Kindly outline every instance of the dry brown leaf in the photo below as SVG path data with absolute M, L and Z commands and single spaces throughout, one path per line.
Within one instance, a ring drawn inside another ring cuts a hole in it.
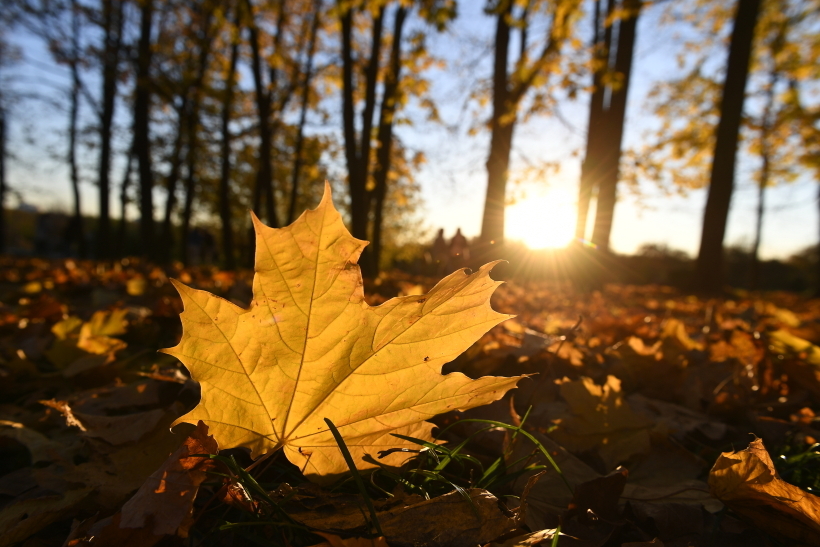
M 389 547 L 384 537 L 370 538 L 364 538 L 356 537 L 344 539 L 337 535 L 320 532 L 313 532 L 324 538 L 328 541 L 312 546 L 315 547 Z
M 776 536 L 817 546 L 820 545 L 820 498 L 782 480 L 778 475 L 761 439 L 756 439 L 743 451 L 722 453 L 709 474 L 709 486 L 713 495 L 756 526 Z
M 481 545 L 516 529 L 517 523 L 513 514 L 502 511 L 497 498 L 488 492 L 472 488 L 468 492 L 472 500 L 472 506 L 457 491 L 428 500 L 416 495 L 399 494 L 386 500 L 373 500 L 382 531 L 390 547 L 413 547 L 419 545 L 430 547 L 460 547 L 464 545 Z M 312 484 L 294 491 L 289 488 L 281 488 L 275 496 L 288 498 L 280 505 L 293 519 L 313 529 L 335 534 L 360 536 L 369 532 L 360 497 L 352 494 L 327 493 Z
M 213 437 L 208 435 L 208 427 L 200 421 L 195 430 L 178 450 L 172 454 L 160 468 L 154 472 L 137 492 L 123 507 L 119 528 L 142 528 L 150 526 L 153 535 L 178 535 L 186 538 L 192 522 L 193 503 L 200 485 L 208 477 L 208 471 L 216 467 L 216 462 L 208 457 L 198 456 L 205 454 L 217 454 L 218 446 Z
M 114 445 L 119 445 L 138 441 L 149 433 L 154 430 L 166 413 L 165 409 L 155 409 L 143 412 L 118 416 L 106 416 L 90 414 L 74 411 L 66 401 L 53 400 L 40 401 L 40 403 L 55 409 L 62 413 L 66 419 L 67 425 L 78 427 L 86 437 L 98 438 Z
M 558 427 L 551 435 L 559 444 L 574 452 L 580 452 L 596 449 L 608 469 L 613 469 L 634 455 L 649 452 L 650 442 L 648 429 L 651 425 L 651 421 L 641 415 L 634 412 L 624 398 L 620 380 L 614 376 L 608 375 L 605 385 L 598 385 L 592 379 L 585 377 L 575 381 L 566 379 L 560 382 L 560 392 L 569 407 L 569 415 L 559 420 Z

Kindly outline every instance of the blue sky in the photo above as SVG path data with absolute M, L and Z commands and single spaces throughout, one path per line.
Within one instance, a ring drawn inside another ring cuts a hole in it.
M 411 115 L 415 125 L 399 127 L 398 134 L 408 146 L 423 151 L 429 160 L 418 174 L 424 202 L 423 218 L 431 234 L 440 226 L 451 236 L 459 226 L 468 237 L 479 233 L 486 183 L 485 167 L 489 137 L 485 131 L 471 136 L 466 129 L 478 119 L 465 104 L 471 86 L 490 75 L 493 20 L 482 13 L 483 2 L 461 2 L 457 23 L 445 35 L 431 36 L 430 50 L 448 61 L 448 69 L 432 74 L 432 90 L 448 128 Z M 530 221 L 530 230 L 558 231 L 574 221 L 579 168 L 586 130 L 586 96 L 582 93 L 577 101 L 560 101 L 560 117 L 535 117 L 517 126 L 512 165 L 513 177 L 526 163 L 557 162 L 561 170 L 542 179 L 510 185 L 510 197 L 519 200 L 539 198 L 544 210 Z M 64 153 L 67 114 L 41 100 L 22 100 L 12 107 L 12 150 L 18 158 L 9 165 L 8 182 L 21 192 L 25 201 L 43 208 L 69 208 L 70 198 L 67 171 L 57 155 Z M 697 253 L 705 191 L 693 191 L 685 196 L 669 196 L 651 183 L 643 183 L 638 196 L 622 190 L 615 214 L 611 246 L 618 252 L 631 253 L 645 243 L 663 243 L 691 254 Z M 675 60 L 683 42 L 670 27 L 660 27 L 658 7 L 645 12 L 638 29 L 634 76 L 628 104 L 625 145 L 636 147 L 653 123 L 646 108 L 646 95 L 655 82 L 674 77 L 678 72 Z M 784 257 L 815 243 L 818 236 L 817 183 L 808 175 L 797 182 L 769 190 L 761 253 L 764 258 Z M 18 90 L 39 89 L 46 96 L 67 85 L 67 71 L 51 64 L 49 55 L 37 40 L 17 33 L 11 39 L 24 47 L 24 61 L 1 76 Z M 727 244 L 749 244 L 753 237 L 757 191 L 749 177 L 750 165 L 740 165 L 726 239 Z M 93 151 L 82 158 L 89 179 L 83 185 L 84 211 L 96 214 L 96 192 L 92 183 L 95 161 Z M 120 124 L 129 123 L 120 108 Z M 96 81 L 89 77 L 88 84 L 96 92 Z M 715 51 L 718 61 L 726 51 Z M 116 170 L 113 181 L 120 181 Z M 165 198 L 158 192 L 158 203 Z M 121 170 L 120 157 L 115 164 Z

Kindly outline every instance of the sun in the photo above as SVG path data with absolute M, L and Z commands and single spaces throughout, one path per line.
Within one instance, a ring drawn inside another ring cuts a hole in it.
M 566 247 L 573 240 L 576 220 L 575 199 L 568 191 L 558 188 L 553 188 L 542 193 L 531 195 L 506 208 L 505 217 L 505 229 L 507 239 L 521 241 L 528 247 L 535 250 L 539 249 L 560 248 Z

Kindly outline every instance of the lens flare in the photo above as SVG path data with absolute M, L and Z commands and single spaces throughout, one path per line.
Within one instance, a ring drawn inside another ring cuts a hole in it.
M 535 250 L 566 247 L 573 239 L 574 235 L 576 214 L 574 197 L 567 191 L 559 188 L 554 188 L 540 194 L 532 195 L 508 207 L 505 214 L 506 234 L 508 239 L 521 241 L 528 247 Z

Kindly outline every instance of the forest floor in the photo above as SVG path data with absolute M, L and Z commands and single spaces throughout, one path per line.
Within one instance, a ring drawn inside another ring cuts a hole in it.
M 473 377 L 531 374 L 503 399 L 491 405 L 435 417 L 444 445 L 424 447 L 403 469 L 374 473 L 362 488 L 350 480 L 322 488 L 309 484 L 296 467 L 275 456 L 256 466 L 244 449 L 218 451 L 203 426 L 169 425 L 199 402 L 199 388 L 176 358 L 156 352 L 179 342 L 182 305 L 169 276 L 247 307 L 251 299 L 251 272 L 230 273 L 209 268 L 159 268 L 132 259 L 114 263 L 3 258 L 0 267 L 0 546 L 155 545 L 423 545 L 726 546 L 820 545 L 820 459 L 820 302 L 784 293 L 703 299 L 660 286 L 610 286 L 583 294 L 568 286 L 544 283 L 502 284 L 492 299 L 494 309 L 518 316 L 494 328 L 444 370 Z M 435 280 L 394 273 L 365 284 L 368 302 L 375 305 L 397 295 L 425 294 Z M 364 508 L 374 503 L 376 517 Z

